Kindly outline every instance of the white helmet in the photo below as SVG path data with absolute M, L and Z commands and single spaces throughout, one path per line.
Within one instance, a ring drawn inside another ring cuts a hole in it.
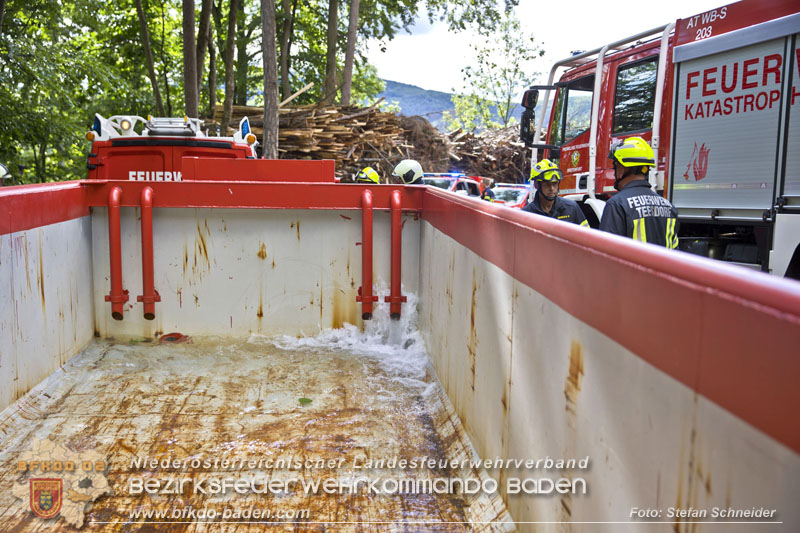
M 397 164 L 393 171 L 393 176 L 397 177 L 405 184 L 412 184 L 419 183 L 423 176 L 423 171 L 420 163 L 414 160 L 406 159 Z

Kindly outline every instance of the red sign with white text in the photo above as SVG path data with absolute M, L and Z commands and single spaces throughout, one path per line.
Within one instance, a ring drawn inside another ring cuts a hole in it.
M 744 0 L 683 19 L 679 19 L 676 24 L 676 33 L 675 46 L 697 41 L 719 35 L 798 12 L 797 0 Z

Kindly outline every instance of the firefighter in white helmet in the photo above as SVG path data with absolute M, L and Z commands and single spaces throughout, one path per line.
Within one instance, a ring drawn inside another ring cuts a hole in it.
M 531 192 L 536 191 L 533 200 L 526 205 L 522 210 L 529 212 L 588 227 L 588 223 L 583 212 L 576 202 L 558 196 L 562 173 L 558 166 L 546 158 L 532 166 L 530 176 Z
M 605 205 L 600 226 L 601 230 L 632 238 L 639 241 L 652 243 L 671 249 L 678 248 L 678 236 L 677 209 L 666 199 L 653 191 L 647 178 L 649 168 L 655 166 L 654 153 L 649 144 L 640 137 L 631 137 L 611 149 L 608 157 L 613 161 L 615 177 L 614 187 L 619 191 Z
M 393 171 L 393 175 L 403 184 L 414 184 L 419 185 L 423 184 L 422 180 L 423 172 L 421 165 L 416 160 L 406 159 L 397 164 Z

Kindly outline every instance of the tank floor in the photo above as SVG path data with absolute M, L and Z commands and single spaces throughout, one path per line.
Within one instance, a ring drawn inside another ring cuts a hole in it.
M 486 472 L 466 465 L 439 467 L 440 462 L 472 460 L 472 448 L 459 420 L 430 370 L 423 376 L 406 374 L 400 363 L 385 364 L 379 357 L 353 354 L 322 348 L 281 350 L 267 342 L 196 339 L 180 344 L 97 341 L 0 415 L 0 531 L 72 530 L 82 511 L 85 530 L 158 531 L 276 530 L 283 531 L 508 531 L 515 528 L 498 494 L 466 494 L 457 487 L 449 494 L 401 492 L 392 481 L 443 478 L 487 480 Z M 65 497 L 61 515 L 46 521 L 33 515 L 27 498 L 29 478 L 54 477 L 52 472 L 18 470 L 20 461 L 69 460 L 76 462 L 74 484 L 64 478 Z M 160 480 L 162 492 L 168 479 L 184 485 L 181 494 L 134 494 L 138 482 Z M 214 479 L 259 479 L 242 493 L 232 490 L 214 495 Z M 420 461 L 434 459 L 437 466 L 388 464 L 381 468 L 356 468 L 377 460 Z M 338 484 L 343 493 L 326 494 L 322 485 L 306 494 L 302 483 L 327 480 Z M 287 492 L 253 493 L 266 490 L 263 481 L 288 482 Z M 106 460 L 105 471 L 80 473 L 85 461 Z M 166 467 L 148 464 L 166 459 L 182 463 Z M 387 493 L 376 494 L 366 487 L 374 481 Z M 363 479 L 356 492 L 348 488 L 357 477 Z M 241 513 L 247 509 L 262 513 L 256 518 Z M 165 519 L 145 513 L 167 512 Z

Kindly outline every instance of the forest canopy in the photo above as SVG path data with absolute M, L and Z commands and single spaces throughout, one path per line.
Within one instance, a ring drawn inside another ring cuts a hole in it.
M 115 114 L 211 117 L 215 105 L 265 105 L 264 95 L 276 87 L 278 102 L 313 83 L 291 103 L 371 103 L 384 86 L 374 66 L 365 59 L 367 41 L 389 39 L 410 26 L 420 14 L 446 21 L 455 31 L 473 25 L 488 33 L 515 2 L 511 0 L 504 6 L 488 0 L 429 0 L 420 3 L 410 0 L 196 0 L 118 0 L 110 3 L 82 0 L 0 0 L 0 147 L 0 161 L 11 170 L 16 184 L 85 178 L 88 144 L 84 137 L 96 112 L 107 117 Z M 273 51 L 274 69 L 263 70 L 265 51 Z M 264 46 L 264 27 L 273 32 L 271 48 Z

